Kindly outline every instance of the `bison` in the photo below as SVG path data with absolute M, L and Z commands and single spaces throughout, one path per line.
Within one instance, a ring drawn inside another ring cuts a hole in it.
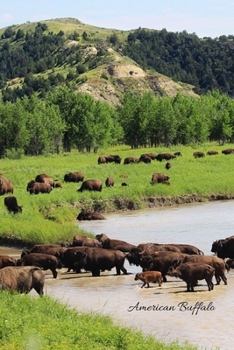
M 43 174 L 39 174 L 35 177 L 35 181 L 40 183 L 44 183 L 48 184 L 52 187 L 55 187 L 55 183 L 54 179 L 50 176 L 44 173 Z
M 23 258 L 26 254 L 37 253 L 47 254 L 56 256 L 60 258 L 61 254 L 65 252 L 67 249 L 67 247 L 63 247 L 59 245 L 41 244 L 37 244 L 39 245 L 34 245 L 30 250 L 26 249 L 23 250 L 21 254 L 21 258 Z
M 5 255 L 0 255 L 0 269 L 1 269 L 7 266 L 16 266 L 16 259 L 13 257 Z
M 194 292 L 194 288 L 197 284 L 197 280 L 201 280 L 205 279 L 207 284 L 208 288 L 209 291 L 213 290 L 214 286 L 212 280 L 213 277 L 215 273 L 215 269 L 211 266 L 205 263 L 195 263 L 187 262 L 189 263 L 184 263 L 177 267 L 175 267 L 171 266 L 168 272 L 168 276 L 173 276 L 181 279 L 185 281 L 187 285 L 187 291 L 190 292 L 188 291 Z
M 136 274 L 134 279 L 135 281 L 139 280 L 143 281 L 143 283 L 141 287 L 142 289 L 146 284 L 148 289 L 149 287 L 149 282 L 153 282 L 154 283 L 158 282 L 159 286 L 163 285 L 162 284 L 162 275 L 160 271 L 146 271 L 144 272 L 138 273 Z
M 126 157 L 124 160 L 124 165 L 130 164 L 133 163 L 138 163 L 139 162 L 139 158 L 137 157 Z
M 53 255 L 48 254 L 36 253 L 30 253 L 32 254 L 27 254 L 22 258 L 17 260 L 17 265 L 20 266 L 37 266 L 43 269 L 44 270 L 51 270 L 52 274 L 53 274 L 53 278 L 57 278 L 57 273 L 56 269 L 61 269 L 62 267 L 62 263 L 61 263 L 60 259 Z
M 114 179 L 111 177 L 107 177 L 105 181 L 105 183 L 106 187 L 110 187 L 114 186 Z
M 152 176 L 150 184 L 155 184 L 159 183 L 166 184 L 170 184 L 169 180 L 170 178 L 169 176 L 162 173 L 154 173 Z
M 69 173 L 64 175 L 64 181 L 67 182 L 83 182 L 84 178 L 84 174 L 81 172 L 71 172 Z
M 43 287 L 44 289 L 45 276 L 44 272 L 40 268 L 36 266 L 7 266 L 0 270 L 0 289 L 6 289 L 13 292 L 16 291 L 20 293 L 29 293 L 33 289 L 40 295 L 44 294 Z
M 147 154 L 142 154 L 140 157 L 140 159 L 145 157 L 149 157 L 151 160 L 155 160 L 156 158 L 156 154 L 152 153 L 145 153 Z
M 101 241 L 100 243 L 97 239 L 96 239 L 85 236 L 75 235 L 73 238 L 73 242 L 69 245 L 70 247 L 81 246 L 98 247 L 102 247 Z
M 182 156 L 182 153 L 179 151 L 175 152 L 174 154 L 176 157 L 181 156 Z
M 172 166 L 170 162 L 167 162 L 165 166 L 165 167 L 168 171 L 171 167 Z
M 119 250 L 123 252 L 129 252 L 133 249 L 137 247 L 136 246 L 126 242 L 122 240 L 112 239 L 111 239 L 105 234 L 97 234 L 96 237 L 97 240 L 101 243 L 102 247 L 106 249 Z
M 98 158 L 98 162 L 97 160 L 98 164 L 105 164 L 106 162 L 106 158 L 103 156 L 99 156 Z
M 209 151 L 208 150 L 206 154 L 211 156 L 214 155 L 218 155 L 218 151 L 212 150 Z
M 83 182 L 82 183 L 81 187 L 76 191 L 79 192 L 83 192 L 84 190 L 95 191 L 100 191 L 101 193 L 102 189 L 102 182 L 100 180 L 94 179 L 89 179 L 91 180 L 87 180 Z
M 119 155 L 108 155 L 110 156 L 105 156 L 106 162 L 107 163 L 108 163 L 115 162 L 113 163 L 119 164 L 121 163 L 121 159 Z
M 234 153 L 234 149 L 231 148 L 229 149 L 222 150 L 222 154 L 226 155 L 233 154 Z
M 76 264 L 76 268 L 83 268 L 87 271 L 91 271 L 92 276 L 100 276 L 100 271 L 109 270 L 115 267 L 116 269 L 116 274 L 120 276 L 121 270 L 125 274 L 127 274 L 127 271 L 124 266 L 125 257 L 125 253 L 118 250 L 114 250 L 99 248 L 89 248 L 88 246 L 87 251 L 77 251 L 76 256 L 77 257 Z
M 83 267 L 77 266 L 77 252 L 85 252 L 91 248 L 88 246 L 73 246 L 75 247 L 70 247 L 65 250 L 65 251 L 61 253 L 59 257 L 62 263 L 62 266 L 66 268 L 67 268 L 67 272 L 69 272 L 72 270 L 76 272 L 76 273 L 80 273 Z
M 194 158 L 201 158 L 205 157 L 205 156 L 204 152 L 198 151 L 196 152 L 194 152 L 193 155 Z
M 83 209 L 82 209 L 80 213 L 78 214 L 77 219 L 77 220 L 81 221 L 88 220 L 105 220 L 106 218 L 104 216 L 97 212 L 93 212 L 87 211 Z
M 48 194 L 52 191 L 52 187 L 47 183 L 36 182 L 34 179 L 27 184 L 27 191 L 31 194 L 47 193 Z
M 22 206 L 19 206 L 17 200 L 15 196 L 8 196 L 4 198 L 4 204 L 7 209 L 11 214 L 12 211 L 15 215 L 17 213 L 21 213 L 22 211 Z
M 166 161 L 173 159 L 177 158 L 176 157 L 176 155 L 168 153 L 160 153 L 162 154 L 158 154 L 155 159 L 158 161 L 162 162 L 162 160 L 168 160 Z
M 150 164 L 152 159 L 148 155 L 144 154 L 140 156 L 139 161 L 139 162 L 143 162 L 147 164 Z
M 217 256 L 223 259 L 228 258 L 234 258 L 234 236 L 230 236 L 230 237 L 223 239 L 217 240 L 212 243 L 211 252 L 216 253 Z
M 12 193 L 12 195 L 14 191 L 14 187 L 10 180 L 2 176 L 0 176 L 0 195 L 3 195 L 7 193 Z

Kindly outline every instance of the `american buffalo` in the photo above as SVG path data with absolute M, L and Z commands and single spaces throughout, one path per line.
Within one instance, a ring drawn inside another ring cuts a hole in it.
M 203 152 L 197 151 L 198 152 L 194 152 L 193 155 L 194 158 L 201 158 L 205 157 L 205 154 Z
M 167 162 L 165 166 L 165 167 L 168 171 L 171 167 L 172 166 L 170 162 Z
M 111 239 L 105 234 L 97 234 L 96 237 L 97 240 L 101 243 L 102 247 L 106 249 L 110 249 L 119 250 L 123 252 L 128 252 L 137 247 L 134 245 L 129 243 L 122 240 L 115 239 Z
M 155 173 L 152 175 L 151 182 L 149 182 L 153 185 L 154 184 L 161 183 L 170 185 L 168 184 L 170 184 L 169 180 L 170 178 L 169 176 L 162 173 Z
M 127 274 L 127 271 L 124 266 L 125 257 L 125 253 L 118 250 L 112 250 L 100 248 L 89 248 L 88 246 L 87 251 L 77 251 L 76 256 L 77 257 L 76 264 L 76 268 L 83 268 L 87 271 L 91 271 L 92 276 L 100 276 L 100 271 L 110 270 L 115 267 L 116 269 L 116 274 L 120 276 L 121 270 L 125 274 Z
M 231 148 L 229 149 L 222 150 L 222 154 L 226 155 L 233 154 L 234 153 L 234 149 Z
M 75 235 L 73 238 L 73 242 L 69 245 L 70 247 L 81 246 L 98 247 L 102 247 L 102 244 L 97 239 L 88 237 L 86 236 Z
M 148 155 L 144 154 L 140 156 L 139 161 L 139 162 L 143 162 L 147 164 L 150 164 L 152 159 Z
M 15 196 L 8 196 L 4 198 L 4 204 L 7 209 L 10 213 L 13 212 L 14 214 L 22 212 L 22 206 L 19 206 L 17 200 Z
M 81 221 L 88 220 L 105 220 L 106 218 L 101 214 L 97 212 L 93 212 L 87 211 L 83 209 L 82 209 L 80 213 L 78 214 L 77 219 L 77 220 Z
M 224 239 L 217 240 L 212 243 L 211 252 L 216 253 L 217 256 L 223 259 L 228 258 L 234 258 L 234 236 L 231 236 Z
M 45 276 L 44 272 L 37 266 L 8 266 L 0 269 L 0 289 L 6 289 L 13 292 L 16 291 L 20 293 L 29 293 L 33 288 L 40 295 L 44 295 L 43 288 L 44 288 Z
M 179 151 L 175 152 L 174 154 L 176 157 L 181 156 L 182 156 L 182 153 Z
M 110 156 L 105 156 L 106 162 L 107 163 L 108 163 L 115 162 L 113 163 L 119 164 L 121 163 L 121 159 L 119 155 L 108 155 Z
M 177 267 L 176 268 L 172 266 L 169 270 L 168 273 L 169 276 L 173 276 L 181 279 L 185 281 L 187 285 L 187 291 L 190 292 L 188 291 L 194 292 L 194 286 L 196 286 L 198 280 L 201 280 L 205 279 L 207 284 L 208 288 L 209 291 L 213 290 L 214 286 L 212 280 L 213 277 L 215 272 L 215 269 L 211 266 L 205 263 L 195 263 L 187 262 L 189 263 L 184 263 Z
M 10 180 L 2 176 L 0 176 L 0 195 L 3 195 L 7 193 L 12 193 L 12 195 L 14 191 L 14 187 Z
M 140 157 L 140 159 L 145 157 L 149 157 L 151 160 L 155 160 L 156 158 L 156 154 L 152 153 L 145 153 L 147 154 L 142 154 Z
M 139 162 L 139 158 L 137 157 L 126 157 L 124 160 L 124 165 L 130 164 L 133 163 L 138 163 Z
M 166 161 L 173 159 L 177 157 L 173 154 L 167 153 L 161 153 L 163 154 L 158 154 L 155 159 L 156 159 L 156 160 L 161 162 L 163 160 L 168 160 Z
M 91 248 L 88 246 L 83 245 L 81 246 L 76 246 L 67 248 L 64 252 L 60 254 L 59 259 L 61 260 L 63 267 L 67 268 L 67 272 L 69 272 L 72 270 L 76 272 L 76 273 L 80 273 L 83 267 L 77 266 L 77 252 L 85 252 Z
M 106 158 L 103 156 L 99 156 L 98 159 L 98 164 L 105 164 L 106 162 Z
M 0 255 L 0 269 L 1 269 L 7 266 L 16 266 L 16 259 L 13 257 L 5 255 Z
M 34 179 L 27 184 L 27 191 L 31 194 L 47 193 L 49 194 L 52 190 L 52 186 L 47 183 L 36 182 Z
M 44 270 L 51 270 L 52 274 L 53 274 L 53 278 L 57 278 L 57 273 L 56 269 L 60 269 L 62 268 L 62 264 L 60 260 L 56 256 L 48 254 L 36 253 L 30 253 L 32 254 L 27 254 L 22 258 L 17 260 L 17 265 L 20 266 L 37 266 L 43 269 Z
M 111 177 L 107 177 L 105 181 L 105 183 L 106 187 L 110 187 L 114 186 L 114 179 Z
M 206 154 L 211 156 L 214 155 L 218 155 L 218 151 L 212 150 L 209 151 L 208 150 Z
M 64 175 L 64 181 L 67 182 L 82 182 L 84 179 L 84 174 L 81 172 L 71 172 L 69 173 Z
M 41 244 L 37 244 L 39 245 L 35 245 L 30 249 L 24 249 L 21 254 L 21 258 L 27 254 L 35 253 L 39 253 L 46 254 L 54 255 L 60 258 L 61 254 L 65 252 L 68 249 L 65 247 L 63 247 L 59 245 Z
M 162 284 L 162 275 L 160 271 L 146 271 L 144 272 L 138 273 L 136 274 L 134 279 L 135 281 L 139 280 L 143 281 L 143 283 L 141 287 L 142 289 L 146 284 L 148 289 L 149 287 L 149 282 L 153 282 L 154 283 L 158 282 L 159 286 L 163 285 Z
M 40 183 L 44 183 L 48 184 L 52 187 L 56 186 L 55 185 L 55 182 L 53 178 L 50 176 L 44 173 L 42 174 L 40 174 L 35 177 L 35 181 Z
M 102 189 L 102 182 L 100 180 L 94 179 L 89 179 L 91 180 L 86 180 L 82 183 L 81 187 L 76 191 L 81 192 L 85 191 L 83 190 L 96 191 L 100 191 L 101 193 Z

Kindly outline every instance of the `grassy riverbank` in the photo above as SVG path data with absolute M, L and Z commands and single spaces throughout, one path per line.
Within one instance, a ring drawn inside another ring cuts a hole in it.
M 179 146 L 170 148 L 134 149 L 124 146 L 103 150 L 97 153 L 80 153 L 76 151 L 64 154 L 40 157 L 24 157 L 20 159 L 0 159 L 0 170 L 4 176 L 10 179 L 14 186 L 14 194 L 17 198 L 19 205 L 23 205 L 23 213 L 17 215 L 9 214 L 4 206 L 3 195 L 0 204 L 1 223 L 0 234 L 1 243 L 31 245 L 37 243 L 57 243 L 71 240 L 74 234 L 84 233 L 78 228 L 76 217 L 81 208 L 89 209 L 101 212 L 113 212 L 117 210 L 131 210 L 164 205 L 166 206 L 191 202 L 234 198 L 233 170 L 234 166 L 234 154 L 224 155 L 220 152 L 226 148 L 234 147 L 233 145 L 220 146 L 216 144 L 207 144 L 194 147 Z M 26 190 L 27 183 L 39 173 L 46 173 L 62 183 L 62 188 L 56 188 L 49 194 L 30 195 Z M 139 157 L 143 153 L 153 152 L 157 154 L 164 152 L 174 153 L 179 150 L 183 155 L 171 161 L 172 166 L 170 170 L 165 169 L 165 162 L 152 161 L 150 165 L 144 163 L 124 165 L 122 160 L 129 156 Z M 76 192 L 81 183 L 65 183 L 63 179 L 65 174 L 72 171 L 80 171 L 84 173 L 86 179 L 94 178 L 102 181 L 104 185 L 102 192 Z M 170 186 L 160 184 L 152 186 L 150 183 L 152 174 L 156 172 L 162 172 L 170 176 Z M 111 154 L 119 154 L 122 159 L 121 165 L 113 163 L 98 165 L 97 160 L 99 155 L 108 155 Z M 207 156 L 197 159 L 193 157 L 193 151 L 201 151 L 205 152 L 212 149 L 218 150 L 219 154 L 214 156 Z M 105 188 L 105 180 L 107 176 L 113 177 L 115 181 L 114 188 Z M 127 187 L 120 186 L 123 181 L 129 183 Z M 120 174 L 127 174 L 127 178 L 121 178 Z
M 2 311 L 0 314 L 0 350 L 18 350 L 22 349 L 53 350 L 66 350 L 70 349 L 75 350 L 140 350 L 177 350 L 184 349 L 191 350 L 196 348 L 189 346 L 184 346 L 174 343 L 167 345 L 157 341 L 152 337 L 148 336 L 144 336 L 141 332 L 115 325 L 109 317 L 96 314 L 84 314 L 68 308 L 64 305 L 52 300 L 46 296 L 41 298 L 27 295 L 11 295 L 6 292 L 1 292 L 0 307 Z

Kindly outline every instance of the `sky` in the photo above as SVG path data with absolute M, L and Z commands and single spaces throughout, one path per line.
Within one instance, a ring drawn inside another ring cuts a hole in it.
M 69 17 L 75 18 L 84 23 L 100 27 L 124 30 L 138 29 L 138 27 L 159 30 L 165 29 L 171 32 L 181 32 L 185 30 L 190 34 L 195 33 L 199 38 L 208 37 L 214 38 L 223 35 L 234 35 L 234 0 L 198 0 L 194 1 L 188 0 L 65 0 L 42 0 L 38 1 L 32 0 L 8 0 L 2 2 L 0 9 L 0 29 L 11 25 L 22 24 L 28 21 L 35 22 L 51 19 Z

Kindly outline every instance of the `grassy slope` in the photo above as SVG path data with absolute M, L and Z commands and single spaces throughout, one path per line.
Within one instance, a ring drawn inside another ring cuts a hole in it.
M 198 148 L 186 147 L 174 147 L 168 150 L 164 148 L 150 149 L 140 149 L 132 150 L 128 147 L 124 146 L 103 150 L 98 153 L 82 154 L 74 151 L 70 154 L 64 154 L 45 157 L 30 157 L 17 160 L 0 159 L 0 168 L 3 175 L 11 180 L 14 186 L 14 194 L 17 198 L 19 205 L 23 205 L 23 213 L 18 215 L 9 214 L 4 207 L 3 198 L 0 202 L 1 225 L 0 236 L 31 243 L 52 243 L 70 240 L 74 234 L 79 233 L 79 229 L 75 224 L 77 215 L 81 208 L 95 210 L 101 212 L 131 209 L 138 209 L 155 205 L 161 205 L 165 198 L 167 205 L 193 200 L 206 201 L 210 196 L 225 195 L 234 196 L 233 176 L 232 171 L 234 164 L 234 155 L 221 155 L 221 150 L 228 147 L 213 145 L 203 145 Z M 151 164 L 109 164 L 97 165 L 98 155 L 119 154 L 123 159 L 128 156 L 139 156 L 143 153 L 150 152 L 158 153 L 165 152 L 174 152 L 180 150 L 183 156 L 171 161 L 172 167 L 169 171 L 165 169 L 165 162 L 152 161 Z M 102 192 L 76 192 L 81 183 L 63 183 L 63 176 L 70 171 L 82 171 L 87 179 L 95 178 L 101 180 L 104 184 L 107 176 L 113 177 L 115 181 L 114 188 L 103 187 Z M 56 188 L 49 194 L 30 195 L 26 190 L 27 183 L 40 173 L 47 173 L 62 184 L 63 188 Z M 152 186 L 150 183 L 152 174 L 156 172 L 163 172 L 170 176 L 170 186 L 160 184 Z M 215 156 L 207 156 L 201 159 L 194 159 L 193 154 L 194 150 L 200 150 L 205 152 L 210 149 L 216 149 L 220 153 Z M 128 187 L 120 186 L 123 181 L 129 183 Z M 124 173 L 128 175 L 127 179 L 118 177 Z

